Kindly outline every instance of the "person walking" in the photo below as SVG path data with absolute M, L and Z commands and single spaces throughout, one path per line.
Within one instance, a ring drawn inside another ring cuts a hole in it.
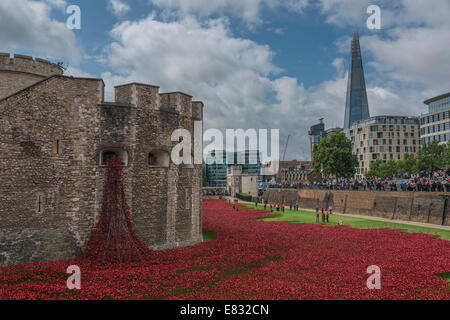
M 325 223 L 325 214 L 324 207 L 321 208 L 322 218 L 322 222 Z
M 316 208 L 316 223 L 320 223 L 319 216 L 319 208 Z

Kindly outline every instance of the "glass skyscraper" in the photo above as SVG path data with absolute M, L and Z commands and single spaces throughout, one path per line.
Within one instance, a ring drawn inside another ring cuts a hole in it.
M 349 129 L 352 123 L 358 121 L 366 119 L 370 117 L 368 103 L 362 58 L 358 33 L 355 32 L 352 42 L 351 47 L 350 62 L 348 78 L 347 93 L 345 111 L 344 129 Z

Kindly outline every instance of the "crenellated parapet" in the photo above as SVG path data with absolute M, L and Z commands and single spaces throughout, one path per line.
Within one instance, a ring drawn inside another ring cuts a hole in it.
M 16 72 L 29 73 L 35 75 L 44 77 L 48 77 L 52 75 L 62 75 L 63 71 L 61 67 L 49 61 L 42 59 L 38 58 L 34 59 L 30 56 L 15 54 L 11 57 L 9 53 L 0 53 L 0 71 L 11 71 Z
M 118 103 L 124 103 L 134 105 L 138 108 L 145 108 L 154 111 L 165 112 L 179 115 L 199 121 L 203 119 L 203 103 L 199 101 L 192 101 L 192 96 L 181 92 L 159 93 L 159 87 L 153 85 L 137 83 L 131 83 L 129 84 L 121 85 L 115 87 L 115 101 Z
M 34 59 L 30 56 L 16 54 L 11 57 L 9 53 L 0 53 L 0 99 L 6 97 L 15 93 L 44 79 L 54 75 L 62 75 L 63 71 L 61 67 L 56 64 L 50 62 L 39 58 Z

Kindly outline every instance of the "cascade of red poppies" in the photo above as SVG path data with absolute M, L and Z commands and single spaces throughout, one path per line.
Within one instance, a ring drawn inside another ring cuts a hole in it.
M 81 254 L 81 258 L 87 260 L 94 262 L 103 263 L 126 262 L 144 260 L 148 258 L 150 253 L 148 246 L 138 239 L 134 231 L 130 216 L 130 210 L 125 196 L 126 190 L 121 159 L 117 157 L 108 159 L 105 173 L 106 179 L 104 188 L 103 199 L 99 220 L 97 224 L 93 229 L 90 237 L 84 249 Z

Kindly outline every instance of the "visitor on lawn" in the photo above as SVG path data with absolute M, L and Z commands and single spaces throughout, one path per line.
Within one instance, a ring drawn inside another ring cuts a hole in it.
M 325 220 L 325 216 L 324 207 L 321 208 L 322 217 L 322 221 L 324 224 Z
M 316 223 L 319 223 L 320 222 L 319 217 L 319 208 L 316 208 Z
M 329 223 L 329 216 L 330 212 L 328 211 L 326 214 L 326 222 Z

